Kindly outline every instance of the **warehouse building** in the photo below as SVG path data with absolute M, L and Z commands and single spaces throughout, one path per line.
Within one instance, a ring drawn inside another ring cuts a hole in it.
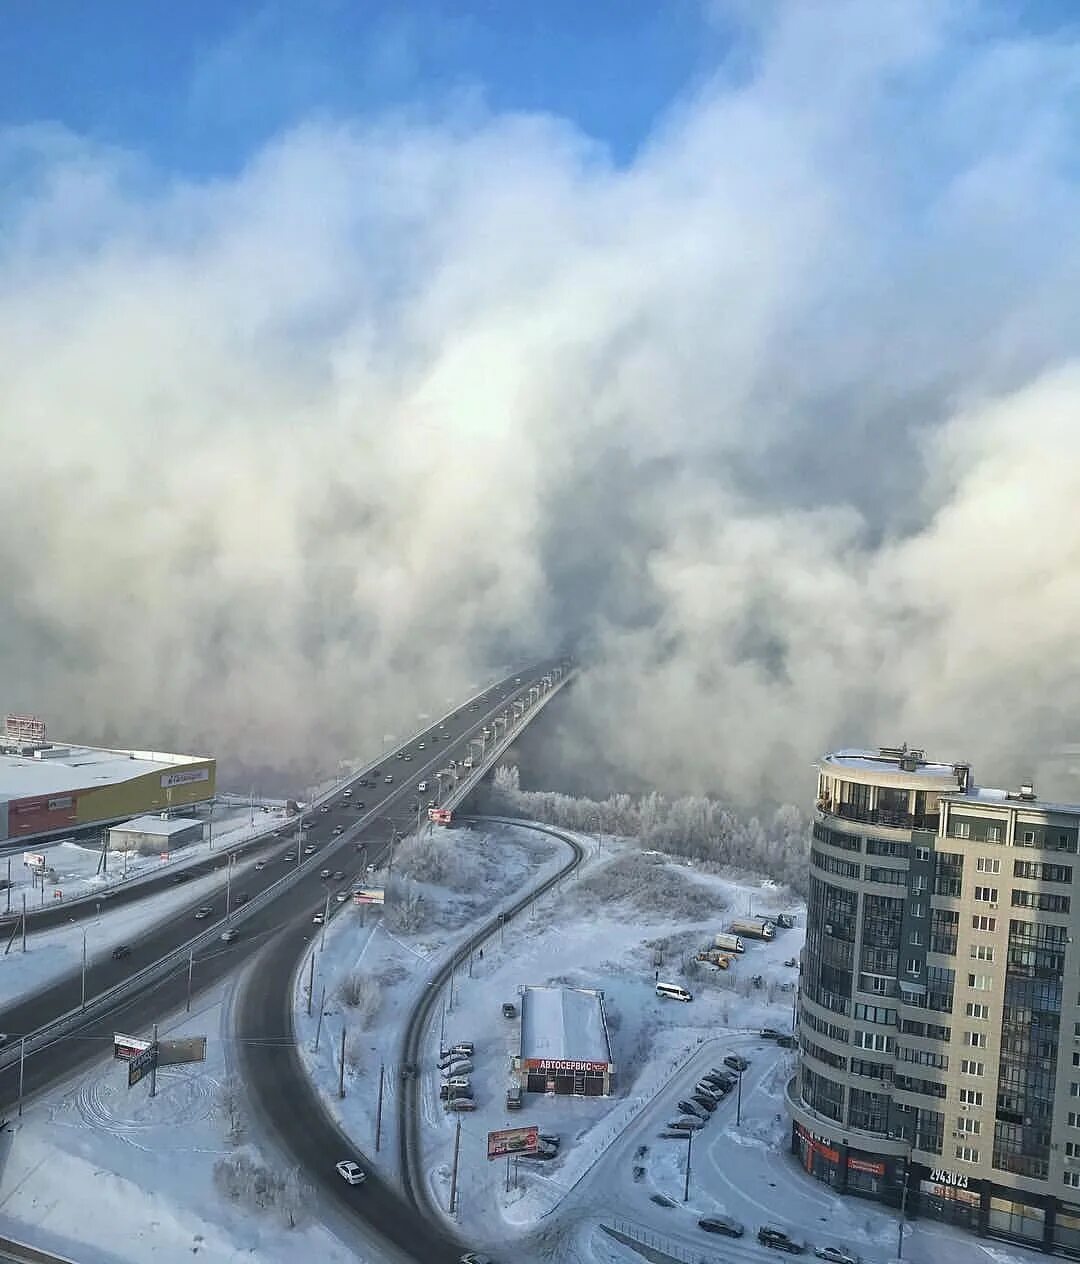
M 29 717 L 8 717 L 0 741 L 0 843 L 41 841 L 84 835 L 142 814 L 174 810 L 211 800 L 215 792 L 216 762 L 210 758 L 160 752 L 102 749 L 47 741 L 44 724 Z
M 614 1068 L 611 1058 L 602 991 L 543 986 L 524 988 L 521 1000 L 521 1032 L 520 1055 L 515 1064 L 521 1086 L 525 1091 L 563 1095 L 606 1096 L 610 1094 Z
M 109 848 L 113 851 L 132 851 L 144 854 L 151 852 L 169 853 L 193 843 L 202 841 L 204 828 L 203 822 L 197 819 L 183 818 L 166 818 L 144 815 L 109 829 Z

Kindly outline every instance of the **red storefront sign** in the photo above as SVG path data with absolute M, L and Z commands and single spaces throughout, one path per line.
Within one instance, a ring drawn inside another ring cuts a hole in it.
M 885 1173 L 885 1167 L 884 1163 L 865 1160 L 854 1157 L 849 1157 L 847 1166 L 851 1170 L 865 1172 L 879 1177 L 883 1177 Z
M 524 1059 L 525 1070 L 544 1073 L 565 1072 L 585 1072 L 602 1073 L 608 1070 L 609 1064 L 605 1062 L 598 1062 L 562 1060 Z
M 796 1131 L 806 1144 L 806 1156 L 805 1163 L 807 1172 L 811 1171 L 813 1154 L 819 1154 L 830 1163 L 834 1164 L 839 1161 L 839 1153 L 829 1142 L 812 1134 L 800 1124 L 796 1123 Z

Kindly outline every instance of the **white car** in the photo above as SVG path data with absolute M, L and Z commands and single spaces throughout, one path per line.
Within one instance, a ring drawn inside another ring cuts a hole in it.
M 425 743 L 423 742 L 419 742 L 417 748 L 419 750 L 424 750 L 425 748 Z
M 418 792 L 423 793 L 427 791 L 428 787 L 428 783 L 425 781 L 421 781 L 418 785 Z
M 832 1246 L 816 1248 L 815 1253 L 817 1258 L 828 1261 L 832 1264 L 860 1264 L 859 1257 L 843 1248 Z
M 362 1168 L 355 1162 L 351 1160 L 341 1160 L 336 1165 L 336 1171 L 350 1185 L 362 1184 L 366 1180 L 366 1175 Z

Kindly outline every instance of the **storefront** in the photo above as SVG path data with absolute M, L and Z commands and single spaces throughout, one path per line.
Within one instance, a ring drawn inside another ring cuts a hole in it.
M 609 1093 L 609 1064 L 567 1060 L 549 1061 L 530 1059 L 524 1063 L 526 1091 L 559 1095 L 604 1096 Z
M 885 1201 L 895 1181 L 894 1160 L 850 1147 L 843 1142 L 813 1132 L 797 1122 L 793 1122 L 792 1150 L 807 1173 L 841 1192 Z

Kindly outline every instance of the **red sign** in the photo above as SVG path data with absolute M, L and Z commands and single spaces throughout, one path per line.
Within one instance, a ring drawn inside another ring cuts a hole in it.
M 54 889 L 53 896 L 54 900 L 62 900 L 63 896 L 62 894 L 62 890 Z
M 850 1170 L 865 1172 L 880 1177 L 884 1176 L 885 1170 L 885 1166 L 883 1163 L 864 1160 L 849 1156 L 847 1165 Z
M 452 810 L 445 808 L 428 808 L 428 817 L 432 822 L 447 825 L 451 824 L 452 818 Z
M 808 1172 L 812 1162 L 812 1158 L 815 1153 L 819 1154 L 830 1163 L 837 1163 L 839 1159 L 838 1149 L 833 1148 L 831 1143 L 822 1138 L 817 1137 L 800 1124 L 796 1124 L 796 1131 L 806 1143 L 806 1163 Z
M 487 1139 L 487 1156 L 489 1160 L 513 1154 L 535 1154 L 538 1148 L 539 1138 L 538 1125 L 532 1125 L 489 1132 Z
M 551 1073 L 562 1071 L 579 1072 L 607 1072 L 610 1063 L 605 1062 L 597 1062 L 566 1060 L 526 1059 L 523 1064 L 527 1070 Z
M 77 822 L 73 795 L 57 796 L 36 796 L 12 800 L 9 804 L 9 834 L 14 837 L 56 830 Z

